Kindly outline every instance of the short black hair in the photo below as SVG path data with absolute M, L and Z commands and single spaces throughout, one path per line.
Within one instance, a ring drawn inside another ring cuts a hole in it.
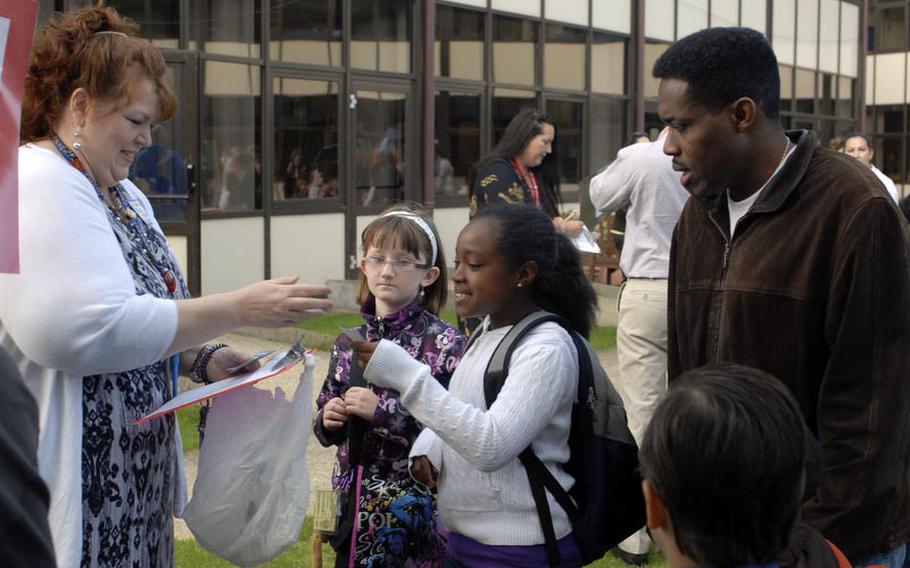
M 692 98 L 709 109 L 716 112 L 741 97 L 748 97 L 754 100 L 767 118 L 774 119 L 779 117 L 780 81 L 778 62 L 771 46 L 762 34 L 752 29 L 737 27 L 722 27 L 702 30 L 681 39 L 667 49 L 657 60 L 653 69 L 653 77 L 660 79 L 679 79 L 687 81 Z
M 800 508 L 804 486 L 808 435 L 797 403 L 784 385 L 768 373 L 741 365 L 723 364 L 689 371 L 674 381 L 652 418 L 641 445 L 640 464 L 643 477 L 649 481 L 669 513 L 676 543 L 680 550 L 701 565 L 726 568 L 738 565 L 776 562 L 779 555 L 786 548 Z

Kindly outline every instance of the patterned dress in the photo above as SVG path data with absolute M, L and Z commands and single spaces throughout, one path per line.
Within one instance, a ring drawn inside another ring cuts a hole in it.
M 171 399 L 169 360 L 163 360 L 149 366 L 117 373 L 87 376 L 83 380 L 82 513 L 83 523 L 82 566 L 174 567 L 173 521 L 175 476 L 175 426 L 173 414 L 136 426 L 131 423 Z M 124 190 L 121 195 L 140 216 L 132 222 L 145 239 L 143 244 L 113 212 L 106 208 L 109 221 L 134 279 L 136 294 L 179 299 L 190 298 L 175 257 L 163 235 L 150 219 L 146 221 L 143 216 L 151 215 Z M 176 291 L 170 294 L 160 271 L 164 266 L 177 276 Z M 143 245 L 151 254 L 142 254 Z
M 391 340 L 405 349 L 412 357 L 429 366 L 434 377 L 447 388 L 449 380 L 463 353 L 466 343 L 464 336 L 446 322 L 424 310 L 418 298 L 401 310 L 381 318 L 375 315 L 375 301 L 371 296 L 360 310 L 366 323 L 358 328 L 368 341 Z M 362 445 L 363 463 L 369 465 L 363 476 L 380 476 L 389 481 L 409 478 L 409 449 L 423 428 L 400 403 L 397 391 L 380 387 L 370 386 L 380 399 L 370 428 Z M 322 411 L 326 403 L 333 398 L 343 396 L 350 386 L 350 372 L 353 354 L 349 341 L 342 335 L 333 347 L 327 376 L 317 400 L 317 413 L 314 426 L 315 435 L 324 446 L 338 445 L 336 460 L 332 482 L 340 503 L 346 502 L 356 471 L 350 464 L 346 427 L 334 432 L 322 428 Z
M 521 204 L 534 205 L 532 191 L 510 161 L 503 158 L 496 158 L 483 163 L 476 173 L 474 184 L 471 193 L 469 215 L 471 219 L 481 209 L 489 205 L 498 204 Z M 554 196 L 551 196 L 541 185 L 541 209 L 551 217 L 558 216 L 558 204 Z

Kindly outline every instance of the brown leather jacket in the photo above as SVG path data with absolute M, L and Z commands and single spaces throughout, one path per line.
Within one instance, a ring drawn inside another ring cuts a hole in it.
M 824 473 L 815 497 L 803 507 L 802 519 L 817 528 L 853 561 L 910 542 L 910 238 L 906 222 L 875 176 L 857 160 L 819 147 L 812 131 L 792 131 L 787 134 L 798 145 L 783 168 L 762 192 L 751 211 L 738 222 L 734 238 L 730 239 L 726 195 L 688 201 L 674 233 L 669 273 L 669 375 L 671 380 L 689 369 L 728 360 L 762 369 L 781 379 L 794 392 L 808 425 L 821 441 Z

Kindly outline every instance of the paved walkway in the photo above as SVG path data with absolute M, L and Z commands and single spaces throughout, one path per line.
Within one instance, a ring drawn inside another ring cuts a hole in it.
M 324 447 L 311 435 L 308 450 L 308 460 L 311 494 L 309 514 L 312 514 L 313 500 L 312 495 L 316 490 L 331 489 L 331 476 L 334 463 L 335 449 Z M 251 353 L 277 346 L 287 349 L 290 345 L 272 340 L 238 334 L 229 334 L 216 341 L 227 343 L 238 349 Z M 256 387 L 273 389 L 280 386 L 290 398 L 297 389 L 299 374 L 296 370 L 262 382 Z M 320 351 L 317 355 L 317 366 L 315 370 L 312 399 L 314 403 L 328 370 L 328 354 Z M 198 462 L 198 450 L 186 453 L 186 470 L 188 486 L 191 494 L 196 477 Z M 615 349 L 599 353 L 601 361 L 610 376 L 616 376 L 618 365 Z M 175 519 L 175 535 L 177 539 L 193 539 L 192 534 L 181 519 Z M 181 388 L 187 388 L 191 384 L 186 381 Z M 310 424 L 302 426 L 310 429 Z

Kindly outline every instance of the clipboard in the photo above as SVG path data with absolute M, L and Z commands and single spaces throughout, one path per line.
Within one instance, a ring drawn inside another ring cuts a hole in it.
M 253 385 L 263 380 L 282 374 L 295 366 L 316 350 L 306 349 L 298 340 L 287 353 L 274 356 L 257 370 L 245 373 L 180 393 L 154 411 L 133 422 L 133 425 L 139 425 L 191 405 L 200 403 L 206 399 L 215 398 L 244 387 Z

